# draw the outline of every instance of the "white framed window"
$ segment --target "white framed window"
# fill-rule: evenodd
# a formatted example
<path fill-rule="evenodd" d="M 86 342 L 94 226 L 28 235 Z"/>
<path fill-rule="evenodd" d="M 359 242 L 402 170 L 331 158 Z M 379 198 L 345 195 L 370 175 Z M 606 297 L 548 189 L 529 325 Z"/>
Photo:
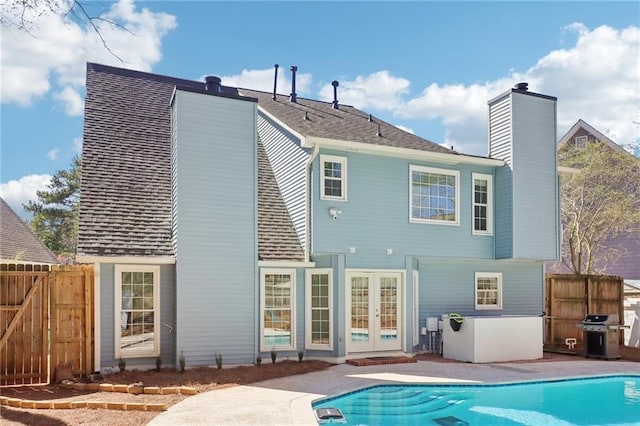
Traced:
<path fill-rule="evenodd" d="M 306 274 L 306 348 L 312 349 L 331 350 L 333 339 L 332 304 L 333 296 L 333 269 L 307 269 Z"/>
<path fill-rule="evenodd" d="M 295 289 L 296 273 L 295 269 L 262 269 L 260 274 L 261 284 L 261 316 L 260 351 L 281 350 L 292 350 L 296 349 L 295 338 Z"/>
<path fill-rule="evenodd" d="M 459 171 L 442 169 L 411 165 L 409 178 L 410 184 L 410 222 L 459 225 Z"/>
<path fill-rule="evenodd" d="M 115 358 L 156 357 L 160 355 L 160 267 L 151 265 L 115 265 L 115 354 Z"/>
<path fill-rule="evenodd" d="M 575 137 L 574 142 L 575 146 L 580 149 L 585 149 L 588 141 L 588 136 L 586 135 L 582 135 L 584 136 L 579 136 Z"/>
<path fill-rule="evenodd" d="M 475 272 L 475 310 L 502 309 L 502 273 Z"/>
<path fill-rule="evenodd" d="M 332 200 L 347 200 L 347 158 L 343 157 L 327 155 L 320 155 L 321 172 L 320 193 L 321 199 Z"/>
<path fill-rule="evenodd" d="M 493 176 L 484 174 L 472 173 L 473 190 L 473 234 L 480 235 L 493 235 Z"/>

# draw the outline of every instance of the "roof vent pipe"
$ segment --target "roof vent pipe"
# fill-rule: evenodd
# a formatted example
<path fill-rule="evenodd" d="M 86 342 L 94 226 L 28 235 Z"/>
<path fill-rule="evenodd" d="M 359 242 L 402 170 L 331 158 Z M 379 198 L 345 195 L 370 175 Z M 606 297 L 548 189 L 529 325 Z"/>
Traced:
<path fill-rule="evenodd" d="M 211 92 L 216 93 L 220 93 L 221 91 L 221 80 L 219 77 L 213 76 L 207 76 L 205 79 L 205 90 Z"/>
<path fill-rule="evenodd" d="M 381 128 L 380 130 L 380 126 L 378 123 L 377 128 L 376 136 L 381 137 L 382 137 Z"/>
<path fill-rule="evenodd" d="M 330 84 L 333 86 L 334 101 L 333 99 L 333 109 L 339 109 L 337 95 L 337 87 L 339 86 L 339 82 L 335 80 Z"/>
<path fill-rule="evenodd" d="M 368 119 L 369 122 L 373 122 L 373 119 L 372 114 L 369 114 Z"/>
<path fill-rule="evenodd" d="M 514 89 L 518 90 L 527 91 L 528 89 L 528 83 L 526 82 L 519 82 L 521 83 L 517 83 L 514 87 Z"/>
<path fill-rule="evenodd" d="M 292 90 L 290 96 L 290 102 L 297 103 L 297 97 L 295 89 L 296 79 L 297 66 L 296 66 L 291 65 L 290 69 L 292 73 Z"/>
<path fill-rule="evenodd" d="M 274 65 L 275 71 L 274 76 L 273 95 L 272 99 L 275 101 L 276 100 L 277 86 L 277 78 L 279 65 L 277 64 Z"/>

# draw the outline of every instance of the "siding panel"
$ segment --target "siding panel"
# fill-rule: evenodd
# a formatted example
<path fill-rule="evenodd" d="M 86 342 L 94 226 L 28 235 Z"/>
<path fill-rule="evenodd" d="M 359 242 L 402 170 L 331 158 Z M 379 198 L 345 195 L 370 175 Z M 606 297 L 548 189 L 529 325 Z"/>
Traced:
<path fill-rule="evenodd" d="M 557 256 L 558 219 L 556 157 L 556 102 L 548 99 L 519 94 L 513 94 L 513 135 L 514 139 L 513 158 L 513 203 L 514 209 L 513 218 L 514 224 L 513 257 L 548 260 L 555 260 Z"/>
<path fill-rule="evenodd" d="M 348 201 L 320 200 L 318 190 L 320 179 L 317 173 L 313 174 L 313 253 L 347 253 L 347 268 L 370 268 L 372 264 L 380 268 L 405 269 L 405 255 L 432 256 L 446 258 L 493 258 L 493 236 L 472 235 L 472 220 L 471 177 L 473 172 L 493 174 L 493 169 L 488 167 L 463 165 L 444 165 L 348 152 L 320 151 L 323 154 L 347 156 Z M 413 164 L 460 171 L 460 226 L 409 222 L 409 167 Z M 339 208 L 343 213 L 335 220 L 327 213 L 331 207 Z M 319 156 L 314 163 L 314 171 L 318 170 Z M 355 247 L 356 253 L 349 253 L 349 247 Z M 387 249 L 393 249 L 392 255 L 387 255 Z"/>
<path fill-rule="evenodd" d="M 495 258 L 508 258 L 512 257 L 513 224 L 512 219 L 513 210 L 512 177 L 511 167 L 513 162 L 511 120 L 511 96 L 506 96 L 489 105 L 489 135 L 490 157 L 504 160 L 507 164 L 496 171 L 495 192 Z"/>
<path fill-rule="evenodd" d="M 544 276 L 542 263 L 536 262 L 509 262 L 505 261 L 471 262 L 436 261 L 427 259 L 421 259 L 419 272 L 420 286 L 420 315 L 421 321 L 430 316 L 438 316 L 453 312 L 463 315 L 471 316 L 504 315 L 540 315 L 543 311 L 543 288 Z M 501 272 L 503 285 L 503 309 L 492 311 L 475 311 L 475 272 Z"/>
<path fill-rule="evenodd" d="M 178 91 L 176 95 L 176 147 L 174 152 L 175 178 L 177 269 L 177 356 L 182 350 L 188 365 L 214 365 L 215 353 L 222 353 L 225 363 L 248 363 L 254 361 L 256 346 L 255 296 L 257 251 L 257 160 L 256 105 L 252 102 Z"/>
<path fill-rule="evenodd" d="M 296 137 L 263 114 L 259 114 L 257 127 L 259 136 L 262 142 L 272 167 L 274 175 L 288 211 L 302 245 L 306 247 L 306 163 L 310 153 L 300 147 L 300 142 Z"/>

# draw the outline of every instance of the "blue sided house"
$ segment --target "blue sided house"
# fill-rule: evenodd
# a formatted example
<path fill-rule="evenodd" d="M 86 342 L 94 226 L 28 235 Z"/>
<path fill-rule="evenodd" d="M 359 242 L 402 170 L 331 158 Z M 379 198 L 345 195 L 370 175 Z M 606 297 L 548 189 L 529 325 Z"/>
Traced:
<path fill-rule="evenodd" d="M 218 77 L 207 77 L 205 83 L 89 63 L 87 69 L 78 261 L 96 265 L 95 363 L 101 371 L 116 367 L 121 357 L 132 368 L 152 367 L 159 356 L 164 364 L 176 365 L 182 355 L 188 366 L 213 365 L 218 352 L 228 364 L 250 364 L 276 350 L 279 358 L 304 356 L 340 362 L 353 358 L 414 354 L 425 347 L 427 319 L 455 312 L 469 319 L 463 326 L 469 339 L 448 349 L 452 357 L 463 358 L 481 342 L 500 349 L 500 342 L 527 339 L 542 357 L 544 262 L 559 259 L 558 179 L 556 169 L 556 98 L 531 92 L 522 83 L 489 101 L 488 157 L 464 155 L 404 131 L 358 109 L 338 103 L 338 82 L 334 82 L 333 103 L 300 98 L 295 93 L 295 66 L 290 95 L 224 86 Z M 492 323 L 488 335 L 473 327 L 473 319 L 529 319 L 530 324 L 514 331 Z M 484 358 L 473 355 L 470 360 L 483 362 Z"/>

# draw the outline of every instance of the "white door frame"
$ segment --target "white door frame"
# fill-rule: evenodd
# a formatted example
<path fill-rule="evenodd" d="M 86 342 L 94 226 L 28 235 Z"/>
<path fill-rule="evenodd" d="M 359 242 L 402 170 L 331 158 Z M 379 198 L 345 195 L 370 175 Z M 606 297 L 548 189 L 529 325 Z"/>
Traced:
<path fill-rule="evenodd" d="M 360 352 L 397 351 L 404 349 L 404 337 L 406 313 L 405 295 L 406 287 L 406 271 L 393 269 L 345 269 L 345 332 L 346 354 Z M 380 279 L 385 276 L 396 277 L 398 281 L 396 330 L 398 338 L 392 341 L 385 341 L 380 339 L 376 332 L 380 328 L 379 312 L 376 311 L 375 305 L 379 305 L 379 287 Z M 351 294 L 351 280 L 355 275 L 369 278 L 369 289 L 368 306 L 369 310 L 368 327 L 370 337 L 368 341 L 361 344 L 352 342 L 351 337 L 351 309 L 352 305 Z"/>

